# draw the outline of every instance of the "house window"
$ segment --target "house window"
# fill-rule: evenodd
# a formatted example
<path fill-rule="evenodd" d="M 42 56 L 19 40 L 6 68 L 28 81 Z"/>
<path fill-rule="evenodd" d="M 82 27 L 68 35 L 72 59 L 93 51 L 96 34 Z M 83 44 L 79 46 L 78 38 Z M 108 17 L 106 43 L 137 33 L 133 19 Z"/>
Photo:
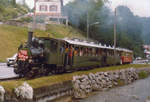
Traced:
<path fill-rule="evenodd" d="M 40 11 L 47 11 L 47 5 L 40 5 Z"/>
<path fill-rule="evenodd" d="M 57 11 L 57 6 L 56 5 L 52 5 L 49 7 L 50 11 Z"/>

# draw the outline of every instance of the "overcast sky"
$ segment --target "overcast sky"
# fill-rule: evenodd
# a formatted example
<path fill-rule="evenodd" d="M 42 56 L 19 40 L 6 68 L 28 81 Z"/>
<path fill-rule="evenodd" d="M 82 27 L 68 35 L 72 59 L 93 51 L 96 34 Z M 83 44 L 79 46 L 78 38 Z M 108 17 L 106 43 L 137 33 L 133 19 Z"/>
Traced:
<path fill-rule="evenodd" d="M 111 2 L 111 6 L 114 11 L 114 8 L 118 6 L 119 5 L 124 5 L 129 7 L 134 14 L 139 16 L 146 17 L 150 17 L 150 0 L 110 0 Z"/>
<path fill-rule="evenodd" d="M 110 3 L 112 10 L 115 10 L 113 9 L 119 5 L 124 5 L 129 7 L 132 11 L 133 13 L 134 11 L 134 14 L 139 16 L 146 17 L 150 17 L 150 0 L 110 0 Z M 26 3 L 32 8 L 34 4 L 34 0 L 26 0 Z M 73 1 L 71 0 L 64 0 L 65 5 L 66 4 L 70 1 Z"/>

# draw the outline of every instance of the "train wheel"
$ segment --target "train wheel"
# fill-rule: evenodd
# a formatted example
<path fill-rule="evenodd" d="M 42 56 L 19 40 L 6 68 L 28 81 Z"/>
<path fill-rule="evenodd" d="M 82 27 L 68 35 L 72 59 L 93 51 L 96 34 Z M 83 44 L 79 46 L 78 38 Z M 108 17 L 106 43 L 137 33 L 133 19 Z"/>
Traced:
<path fill-rule="evenodd" d="M 61 69 L 59 68 L 61 67 L 56 67 L 55 70 L 56 74 L 60 74 Z"/>
<path fill-rule="evenodd" d="M 57 68 L 56 66 L 51 66 L 51 70 L 49 71 L 53 74 L 56 74 L 57 70 L 56 72 Z"/>
<path fill-rule="evenodd" d="M 29 71 L 26 75 L 28 78 L 33 78 L 39 75 L 38 68 L 37 67 L 33 67 L 35 68 L 31 68 L 33 69 Z"/>
<path fill-rule="evenodd" d="M 23 78 L 25 76 L 23 74 L 19 74 L 19 78 Z"/>
<path fill-rule="evenodd" d="M 34 74 L 34 73 L 35 72 L 31 71 L 27 73 L 26 76 L 28 78 L 33 78 Z"/>
<path fill-rule="evenodd" d="M 63 69 L 62 73 L 66 73 L 66 68 L 64 67 L 62 67 L 62 71 Z"/>
<path fill-rule="evenodd" d="M 29 68 L 30 65 L 26 62 L 22 61 L 19 65 L 18 67 L 19 73 L 21 76 L 25 77 L 27 73 L 29 73 L 31 70 L 30 66 Z"/>

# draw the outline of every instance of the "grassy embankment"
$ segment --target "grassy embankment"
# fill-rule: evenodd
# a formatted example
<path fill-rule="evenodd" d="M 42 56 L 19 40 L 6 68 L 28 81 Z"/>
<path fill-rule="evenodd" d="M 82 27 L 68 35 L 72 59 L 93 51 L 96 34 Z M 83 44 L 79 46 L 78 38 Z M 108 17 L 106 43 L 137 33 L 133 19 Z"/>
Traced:
<path fill-rule="evenodd" d="M 144 65 L 128 65 L 114 66 L 110 67 L 100 68 L 95 69 L 86 71 L 80 71 L 72 73 L 67 73 L 59 75 L 55 75 L 51 76 L 43 77 L 30 80 L 22 79 L 10 81 L 0 82 L 0 85 L 4 86 L 7 91 L 11 93 L 12 93 L 14 88 L 20 85 L 24 82 L 26 81 L 27 82 L 31 85 L 34 89 L 48 86 L 58 83 L 60 83 L 66 81 L 72 80 L 72 77 L 76 75 L 81 75 L 86 74 L 99 72 L 104 71 L 117 70 L 129 68 L 133 67 L 134 68 L 150 68 L 150 65 L 146 64 Z"/>
<path fill-rule="evenodd" d="M 21 42 L 23 42 L 27 41 L 27 33 L 28 29 L 27 28 L 19 27 L 4 25 L 0 25 L 0 62 L 2 62 L 6 61 L 7 56 L 8 57 L 12 57 L 17 51 L 17 49 Z M 35 33 L 36 36 L 48 36 L 49 33 L 50 37 L 58 38 L 71 37 L 83 37 L 80 31 L 71 27 L 67 27 L 63 25 L 49 25 L 47 31 L 44 31 L 36 30 Z"/>

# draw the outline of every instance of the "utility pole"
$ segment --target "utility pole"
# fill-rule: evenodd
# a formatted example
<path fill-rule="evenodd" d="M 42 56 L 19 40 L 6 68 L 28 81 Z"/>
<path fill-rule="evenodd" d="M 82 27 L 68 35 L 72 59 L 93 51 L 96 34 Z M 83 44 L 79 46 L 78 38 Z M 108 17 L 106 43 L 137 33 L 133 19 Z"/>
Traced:
<path fill-rule="evenodd" d="M 116 58 L 116 24 L 117 18 L 116 20 L 117 14 L 117 9 L 115 7 L 115 11 L 114 24 L 114 54 Z"/>
<path fill-rule="evenodd" d="M 89 22 L 89 15 L 87 10 L 87 41 L 89 38 L 89 25 L 90 27 Z"/>
<path fill-rule="evenodd" d="M 36 27 L 36 0 L 34 0 L 34 11 L 33 24 L 33 31 L 35 31 Z"/>
<path fill-rule="evenodd" d="M 25 2 L 25 0 L 22 0 L 22 5 L 23 5 L 27 4 Z"/>
<path fill-rule="evenodd" d="M 97 25 L 101 23 L 99 22 L 95 22 L 91 24 L 89 22 L 89 15 L 87 11 L 87 40 L 89 40 L 89 36 L 90 26 Z"/>

